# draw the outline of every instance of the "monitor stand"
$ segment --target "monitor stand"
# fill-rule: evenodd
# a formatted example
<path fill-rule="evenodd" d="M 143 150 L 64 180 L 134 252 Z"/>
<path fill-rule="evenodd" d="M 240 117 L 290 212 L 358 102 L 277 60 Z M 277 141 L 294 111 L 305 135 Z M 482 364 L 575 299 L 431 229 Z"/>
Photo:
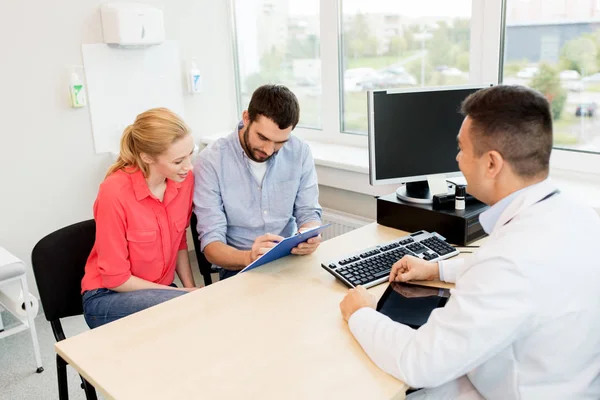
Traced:
<path fill-rule="evenodd" d="M 447 187 L 446 176 L 442 175 L 443 176 L 428 177 L 428 180 L 412 182 L 407 183 L 396 190 L 396 195 L 398 199 L 406 202 L 420 204 L 432 204 L 433 200 L 433 195 L 430 189 L 430 182 L 433 187 Z"/>

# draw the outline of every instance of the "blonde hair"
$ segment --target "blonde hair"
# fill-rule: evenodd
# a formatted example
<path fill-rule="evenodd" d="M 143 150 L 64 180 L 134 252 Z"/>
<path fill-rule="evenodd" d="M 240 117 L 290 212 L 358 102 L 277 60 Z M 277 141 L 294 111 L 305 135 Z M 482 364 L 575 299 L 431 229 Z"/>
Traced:
<path fill-rule="evenodd" d="M 116 162 L 108 170 L 106 177 L 117 171 L 127 168 L 132 168 L 135 170 L 141 170 L 144 176 L 148 176 L 150 166 L 141 159 L 141 154 L 144 153 L 151 157 L 155 157 L 166 151 L 170 146 L 173 143 L 190 133 L 189 128 L 178 115 L 166 108 L 154 108 L 139 114 L 136 118 L 133 124 L 128 126 L 123 133 L 120 142 L 120 152 Z"/>

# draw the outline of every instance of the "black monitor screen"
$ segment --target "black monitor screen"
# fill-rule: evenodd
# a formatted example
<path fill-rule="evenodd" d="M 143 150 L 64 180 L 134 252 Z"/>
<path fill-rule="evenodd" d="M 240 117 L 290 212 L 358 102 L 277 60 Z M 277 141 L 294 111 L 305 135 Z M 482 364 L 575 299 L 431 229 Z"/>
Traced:
<path fill-rule="evenodd" d="M 460 105 L 465 98 L 480 88 L 462 88 L 454 89 L 418 92 L 405 92 L 395 93 L 377 92 L 373 93 L 373 120 L 374 140 L 375 180 L 396 179 L 435 174 L 457 172 L 458 166 L 456 161 L 457 149 L 456 137 L 464 118 L 460 112 Z"/>

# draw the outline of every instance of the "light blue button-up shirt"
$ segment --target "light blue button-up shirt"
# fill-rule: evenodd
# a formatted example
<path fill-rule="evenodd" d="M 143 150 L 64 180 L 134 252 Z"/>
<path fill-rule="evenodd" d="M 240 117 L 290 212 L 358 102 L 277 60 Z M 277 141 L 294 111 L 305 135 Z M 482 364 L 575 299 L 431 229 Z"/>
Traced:
<path fill-rule="evenodd" d="M 209 243 L 220 241 L 240 250 L 250 250 L 256 237 L 269 233 L 286 237 L 293 235 L 299 227 L 310 221 L 321 221 L 322 209 L 318 203 L 319 192 L 314 162 L 309 146 L 295 136 L 291 136 L 279 151 L 266 161 L 267 167 L 262 183 L 257 181 L 252 173 L 248 158 L 240 142 L 238 134 L 239 127 L 226 137 L 218 140 L 202 151 L 194 164 L 195 185 L 194 190 L 194 208 L 198 221 L 197 229 L 202 251 Z"/>
<path fill-rule="evenodd" d="M 483 228 L 485 232 L 489 235 L 492 231 L 496 224 L 498 220 L 504 211 L 512 202 L 518 195 L 527 191 L 541 183 L 546 182 L 544 181 L 531 185 L 516 191 L 505 197 L 496 203 L 487 210 L 479 215 L 479 221 Z"/>

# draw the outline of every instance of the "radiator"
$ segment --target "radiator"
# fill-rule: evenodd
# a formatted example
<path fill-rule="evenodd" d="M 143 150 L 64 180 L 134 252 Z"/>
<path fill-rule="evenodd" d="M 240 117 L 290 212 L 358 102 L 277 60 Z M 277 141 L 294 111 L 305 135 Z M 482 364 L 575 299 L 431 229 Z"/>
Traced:
<path fill-rule="evenodd" d="M 324 241 L 361 227 L 375 221 L 367 218 L 330 209 L 323 209 L 322 219 L 324 224 L 331 223 L 332 225 L 323 232 L 322 236 Z"/>

